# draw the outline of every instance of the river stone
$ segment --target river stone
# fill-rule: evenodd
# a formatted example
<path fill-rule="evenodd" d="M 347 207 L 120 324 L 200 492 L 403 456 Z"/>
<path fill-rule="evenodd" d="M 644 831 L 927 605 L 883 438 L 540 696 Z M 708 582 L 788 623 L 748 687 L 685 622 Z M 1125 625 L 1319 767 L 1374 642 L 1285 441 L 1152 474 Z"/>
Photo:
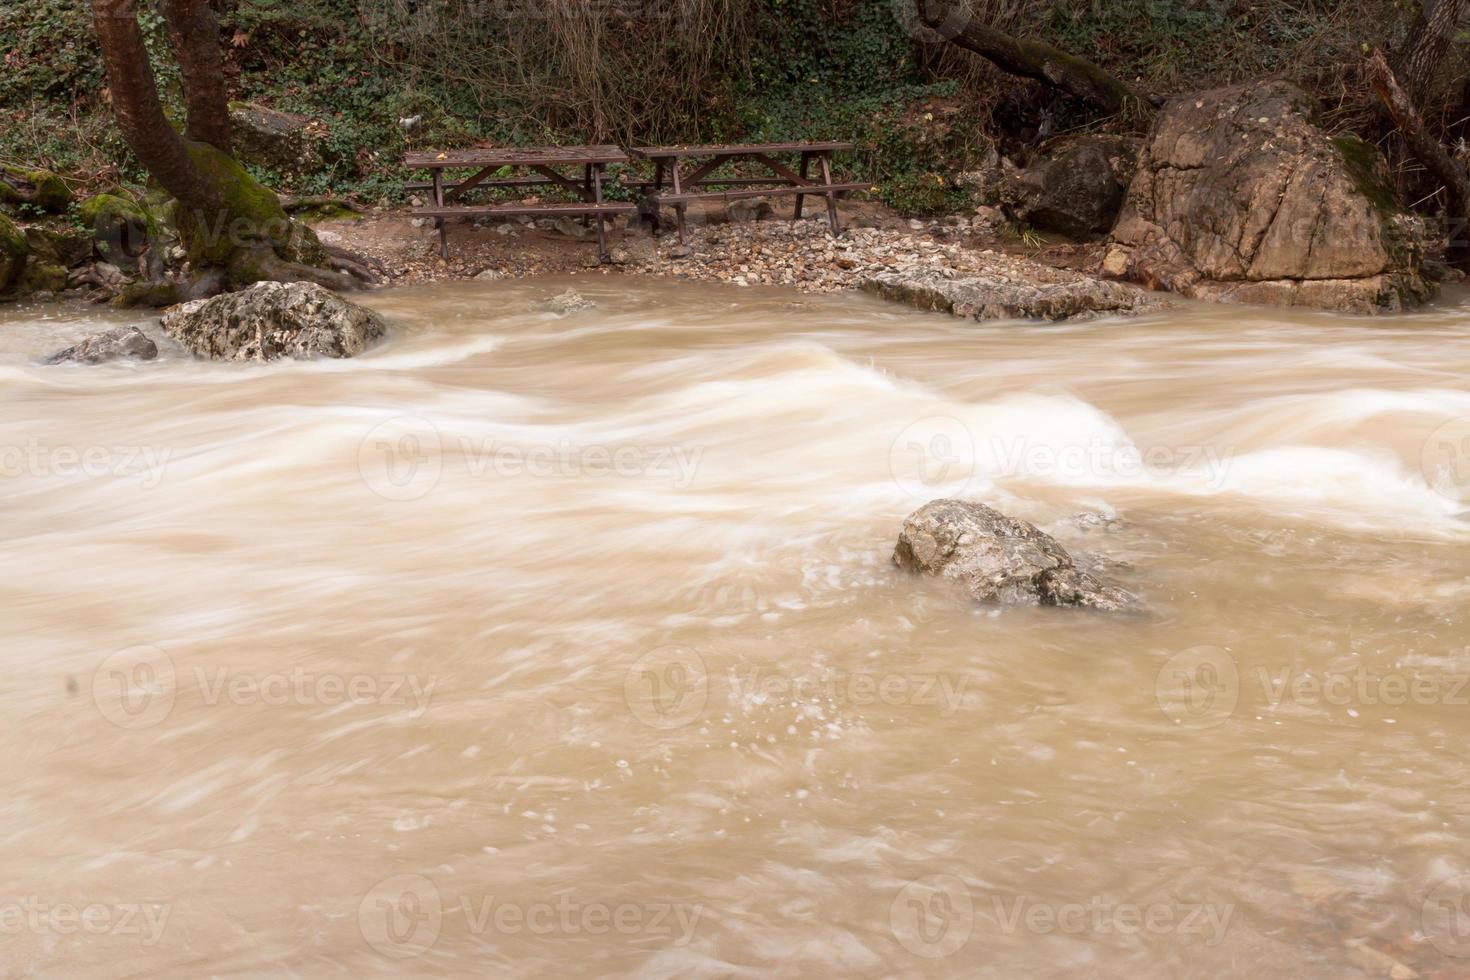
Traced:
<path fill-rule="evenodd" d="M 1349 137 L 1330 138 L 1313 120 L 1315 104 L 1303 90 L 1283 81 L 1265 81 L 1227 87 L 1176 98 L 1163 109 L 1152 126 L 1111 240 L 1130 249 L 1125 274 L 1135 281 L 1205 300 L 1308 306 L 1355 312 L 1395 311 L 1418 303 L 1432 292 L 1420 273 L 1421 231 L 1400 206 L 1378 149 Z"/>
<path fill-rule="evenodd" d="M 906 518 L 893 555 L 896 565 L 908 571 L 960 582 L 974 601 L 1004 605 L 1076 606 L 1105 611 L 1138 610 L 1140 601 L 1124 590 L 1103 584 L 1077 566 L 1071 555 L 1052 538 L 1025 520 L 1013 519 L 981 503 L 951 499 L 933 500 Z"/>
<path fill-rule="evenodd" d="M 319 357 L 344 358 L 358 355 L 386 333 L 386 325 L 377 314 L 350 302 L 314 283 L 261 282 L 241 291 L 181 304 L 163 313 L 162 328 L 195 355 L 215 360 L 271 361 L 284 357 L 301 359 Z"/>
<path fill-rule="evenodd" d="M 1008 276 L 1000 272 L 962 274 L 946 269 L 920 269 L 877 273 L 861 281 L 862 288 L 881 297 L 920 308 L 978 320 L 1022 318 L 1056 320 L 1094 315 L 1136 313 L 1159 305 L 1148 293 L 1128 284 L 1108 281 L 1026 263 L 1018 275 Z"/>
<path fill-rule="evenodd" d="M 119 359 L 154 360 L 158 354 L 156 343 L 136 327 L 122 327 L 90 336 L 73 346 L 57 352 L 46 358 L 42 363 L 50 365 L 65 363 L 96 364 Z"/>
<path fill-rule="evenodd" d="M 560 315 L 567 315 L 588 309 L 593 308 L 596 304 L 573 289 L 569 289 L 545 302 L 544 307 L 547 311 Z"/>
<path fill-rule="evenodd" d="M 229 106 L 229 115 L 236 155 L 243 161 L 266 167 L 284 173 L 311 173 L 321 168 L 325 162 L 323 146 L 326 133 L 324 127 L 308 118 L 245 102 L 232 102 Z"/>
<path fill-rule="evenodd" d="M 1081 238 L 1107 233 L 1113 226 L 1137 167 L 1142 141 L 1135 137 L 1086 134 L 1055 139 L 1023 170 L 1001 186 L 1001 196 L 1013 216 L 1039 228 Z"/>

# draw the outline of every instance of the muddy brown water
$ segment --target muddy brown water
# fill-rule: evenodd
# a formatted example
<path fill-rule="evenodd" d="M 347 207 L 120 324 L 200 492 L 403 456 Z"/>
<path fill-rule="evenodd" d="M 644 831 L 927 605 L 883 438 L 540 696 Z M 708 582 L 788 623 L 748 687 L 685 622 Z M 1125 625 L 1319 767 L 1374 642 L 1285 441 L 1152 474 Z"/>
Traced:
<path fill-rule="evenodd" d="M 385 292 L 366 298 L 394 324 L 390 341 L 354 362 L 241 366 L 191 362 L 170 346 L 156 364 L 46 369 L 32 361 L 107 323 L 147 318 L 30 307 L 0 313 L 0 622 L 6 792 L 0 806 L 0 976 L 1317 977 L 1470 976 L 1470 520 L 1470 299 L 1456 295 L 1417 315 L 1381 320 L 1186 305 L 1145 318 L 1056 325 L 972 324 L 861 298 L 582 277 Z M 927 498 L 978 498 L 1047 528 L 1150 604 L 1144 617 L 972 608 L 940 585 L 906 578 L 889 561 L 900 520 Z M 562 318 L 534 305 L 571 283 L 599 304 Z"/>

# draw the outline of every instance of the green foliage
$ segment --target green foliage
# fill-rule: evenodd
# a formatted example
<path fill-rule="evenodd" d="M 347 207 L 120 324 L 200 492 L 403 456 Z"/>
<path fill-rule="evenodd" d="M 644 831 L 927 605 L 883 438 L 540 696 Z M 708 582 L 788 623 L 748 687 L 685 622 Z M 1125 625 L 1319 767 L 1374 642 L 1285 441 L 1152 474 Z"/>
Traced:
<path fill-rule="evenodd" d="M 841 139 L 857 148 L 836 161 L 841 177 L 876 180 L 885 201 L 909 214 L 937 213 L 968 204 L 945 178 L 963 169 L 1000 127 L 1017 131 L 1035 122 L 1037 88 L 1007 78 L 951 47 L 921 45 L 903 18 L 908 0 L 660 0 L 656 3 L 447 0 L 218 0 L 231 95 L 323 122 L 322 167 L 289 183 L 283 174 L 252 168 L 254 181 L 304 194 L 358 193 L 370 199 L 401 197 L 402 153 L 410 147 L 613 141 L 668 142 Z M 1294 0 L 1293 4 L 1204 0 L 975 0 L 976 11 L 1017 36 L 1040 37 L 1158 93 L 1227 82 L 1248 75 L 1286 73 L 1330 98 L 1369 100 L 1343 71 L 1361 60 L 1357 47 L 1366 40 L 1392 48 L 1415 7 L 1400 0 Z M 0 161 L 113 182 L 144 179 L 110 121 L 87 0 L 0 0 Z M 177 70 L 155 5 L 143 2 L 140 17 L 150 58 L 170 118 L 182 120 Z M 1058 129 L 1095 121 L 1074 107 L 1055 107 Z"/>

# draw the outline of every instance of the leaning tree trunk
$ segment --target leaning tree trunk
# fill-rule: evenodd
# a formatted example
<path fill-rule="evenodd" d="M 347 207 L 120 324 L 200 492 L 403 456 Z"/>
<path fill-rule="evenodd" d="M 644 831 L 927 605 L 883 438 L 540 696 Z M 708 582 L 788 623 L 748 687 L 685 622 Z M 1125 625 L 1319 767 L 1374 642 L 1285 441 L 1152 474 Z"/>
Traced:
<path fill-rule="evenodd" d="M 1447 195 L 1446 215 L 1449 227 L 1446 258 L 1452 264 L 1470 272 L 1470 242 L 1467 238 L 1467 231 L 1470 227 L 1470 174 L 1429 131 L 1408 92 L 1402 87 L 1381 51 L 1375 51 L 1369 60 L 1367 71 L 1368 80 L 1394 120 L 1411 152 L 1444 187 Z"/>
<path fill-rule="evenodd" d="M 1406 94 L 1421 113 L 1427 111 L 1440 93 L 1436 82 L 1445 58 L 1451 49 L 1460 25 L 1470 10 L 1470 0 L 1424 0 L 1420 13 L 1410 31 L 1404 48 L 1394 69 L 1394 74 Z"/>
<path fill-rule="evenodd" d="M 187 114 L 186 138 L 178 135 L 163 113 L 136 12 L 136 0 L 91 0 L 114 112 L 126 143 L 141 163 L 176 201 L 175 216 L 181 238 L 200 281 L 217 281 L 221 271 L 226 285 L 238 288 L 260 280 L 311 281 L 335 289 L 355 288 L 357 281 L 340 268 L 370 279 L 362 261 L 339 250 L 325 248 L 307 226 L 290 220 L 274 193 L 257 182 L 230 156 L 230 133 L 217 26 L 206 0 L 164 0 L 161 5 L 180 66 Z"/>
<path fill-rule="evenodd" d="M 945 0 L 917 0 L 921 20 L 950 42 L 982 56 L 1009 74 L 1044 82 L 1099 107 L 1111 115 L 1131 110 L 1151 116 L 1154 106 L 1151 99 L 1095 64 L 1043 42 L 1018 39 L 982 23 L 970 13 Z"/>

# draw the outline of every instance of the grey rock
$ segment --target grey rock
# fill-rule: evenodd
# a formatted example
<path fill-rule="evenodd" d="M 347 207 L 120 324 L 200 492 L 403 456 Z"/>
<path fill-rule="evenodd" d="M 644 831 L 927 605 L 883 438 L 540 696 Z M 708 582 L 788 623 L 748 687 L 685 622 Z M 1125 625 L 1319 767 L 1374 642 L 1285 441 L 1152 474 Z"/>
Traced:
<path fill-rule="evenodd" d="M 925 505 L 905 519 L 893 556 L 896 564 L 907 571 L 957 581 L 974 601 L 1004 605 L 1076 606 L 1104 611 L 1135 611 L 1142 608 L 1138 599 L 1124 590 L 1105 584 L 1077 566 L 1070 554 L 1056 541 L 1027 521 L 1013 519 L 981 503 L 941 498 Z"/>
<path fill-rule="evenodd" d="M 285 173 L 303 174 L 317 170 L 326 162 L 324 128 L 307 117 L 282 112 L 252 103 L 232 102 L 228 108 L 236 157 L 243 161 L 260 165 Z"/>
<path fill-rule="evenodd" d="M 1136 313 L 1157 307 L 1159 302 L 1135 286 L 1036 266 L 1026 269 L 1028 276 L 1005 277 L 998 273 L 956 274 L 949 270 L 924 269 L 877 273 L 862 280 L 861 288 L 883 298 L 927 310 L 976 319 L 1039 319 L 1056 320 L 1105 314 Z"/>
<path fill-rule="evenodd" d="M 770 199 L 763 197 L 731 200 L 725 207 L 725 215 L 730 222 L 743 222 L 765 220 L 773 215 L 774 211 Z"/>
<path fill-rule="evenodd" d="M 1001 196 L 1016 217 L 1037 227 L 1080 238 L 1110 231 L 1123 203 L 1125 191 L 1135 172 L 1143 140 L 1129 137 L 1102 135 L 1079 135 L 1052 141 L 1030 165 L 1002 185 Z"/>
<path fill-rule="evenodd" d="M 46 358 L 43 363 L 50 365 L 65 363 L 96 364 L 119 359 L 153 360 L 158 356 L 157 344 L 136 327 L 123 327 L 92 335 L 75 345 L 55 353 Z"/>
<path fill-rule="evenodd" d="M 301 359 L 321 357 L 342 358 L 356 356 L 386 333 L 386 325 L 377 314 L 344 299 L 321 286 L 310 283 L 261 282 L 241 291 L 181 304 L 163 313 L 163 330 L 196 355 L 215 360 L 270 361 L 285 357 Z"/>
<path fill-rule="evenodd" d="M 478 281 L 498 281 L 505 279 L 505 274 L 500 270 L 491 268 L 487 268 L 476 274 L 473 278 Z"/>

